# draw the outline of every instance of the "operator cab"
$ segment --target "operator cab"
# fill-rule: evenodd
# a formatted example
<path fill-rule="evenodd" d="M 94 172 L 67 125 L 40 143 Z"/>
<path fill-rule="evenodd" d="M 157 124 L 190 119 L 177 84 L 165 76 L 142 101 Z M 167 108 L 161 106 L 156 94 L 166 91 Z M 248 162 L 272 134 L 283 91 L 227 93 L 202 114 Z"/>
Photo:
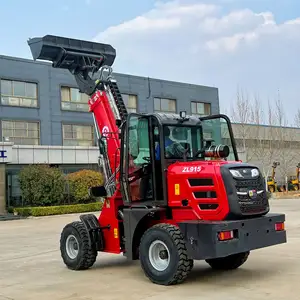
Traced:
<path fill-rule="evenodd" d="M 165 173 L 170 165 L 179 161 L 191 162 L 195 161 L 221 159 L 238 160 L 237 152 L 234 142 L 230 120 L 224 115 L 211 116 L 200 118 L 196 116 L 189 116 L 173 114 L 158 113 L 152 114 L 142 114 L 130 113 L 122 129 L 121 172 L 121 186 L 124 197 L 124 202 L 133 205 L 162 205 L 167 204 L 167 181 Z"/>

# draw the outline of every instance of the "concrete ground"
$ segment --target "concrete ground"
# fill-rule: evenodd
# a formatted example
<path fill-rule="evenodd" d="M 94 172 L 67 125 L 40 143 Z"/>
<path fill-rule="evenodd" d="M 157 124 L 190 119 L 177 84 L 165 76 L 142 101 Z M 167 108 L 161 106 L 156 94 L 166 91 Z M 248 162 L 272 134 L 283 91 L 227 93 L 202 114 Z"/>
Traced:
<path fill-rule="evenodd" d="M 41 299 L 46 300 L 73 299 L 83 300 L 92 299 L 119 300 L 123 299 L 172 300 L 182 299 L 239 300 L 284 299 L 292 300 L 300 299 L 300 200 L 272 200 L 272 212 L 282 212 L 287 214 L 286 226 L 288 234 L 288 243 L 252 252 L 248 261 L 239 269 L 232 272 L 213 272 L 205 262 L 196 262 L 194 268 L 187 281 L 181 285 L 166 287 L 155 285 L 146 279 L 140 267 L 138 262 L 130 263 L 122 256 L 100 254 L 97 261 L 91 270 L 77 272 L 68 270 L 62 263 L 59 251 L 59 238 L 62 227 L 68 222 L 78 219 L 78 215 L 68 215 L 2 222 L 0 224 L 0 299 L 32 300 Z"/>

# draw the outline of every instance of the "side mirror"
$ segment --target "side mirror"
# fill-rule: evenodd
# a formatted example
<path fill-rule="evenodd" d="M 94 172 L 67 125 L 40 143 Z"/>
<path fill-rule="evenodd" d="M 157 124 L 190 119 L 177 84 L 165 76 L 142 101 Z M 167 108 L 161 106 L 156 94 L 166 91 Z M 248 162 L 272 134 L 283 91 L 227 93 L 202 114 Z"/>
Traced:
<path fill-rule="evenodd" d="M 117 127 L 120 127 L 122 123 L 123 122 L 119 119 L 116 119 L 116 123 Z"/>
<path fill-rule="evenodd" d="M 107 192 L 104 186 L 97 186 L 89 188 L 88 192 L 90 196 L 97 197 L 95 198 L 100 197 L 105 197 L 107 196 Z"/>

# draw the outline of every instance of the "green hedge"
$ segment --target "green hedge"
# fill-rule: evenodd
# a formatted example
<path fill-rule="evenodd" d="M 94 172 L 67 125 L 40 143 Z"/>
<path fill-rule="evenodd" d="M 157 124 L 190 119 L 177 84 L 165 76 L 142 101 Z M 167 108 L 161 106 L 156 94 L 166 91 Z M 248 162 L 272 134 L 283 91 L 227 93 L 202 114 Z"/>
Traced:
<path fill-rule="evenodd" d="M 104 178 L 103 174 L 97 171 L 84 169 L 67 175 L 63 173 L 63 171 L 56 167 L 51 167 L 48 165 L 33 164 L 24 167 L 19 174 L 19 178 L 22 200 L 23 198 L 22 205 L 25 207 L 46 207 L 51 206 L 91 203 L 96 202 L 95 198 L 89 195 L 88 190 L 91 187 L 105 184 L 104 183 Z"/>
<path fill-rule="evenodd" d="M 66 181 L 68 182 L 69 186 L 69 192 L 72 198 L 73 203 L 84 203 L 92 201 L 96 200 L 91 196 L 89 195 L 88 190 L 90 187 L 99 186 L 104 184 L 104 176 L 99 172 L 92 170 L 86 170 L 84 169 L 79 171 L 71 173 L 66 176 Z"/>
<path fill-rule="evenodd" d="M 25 206 L 43 206 L 58 205 L 63 203 L 64 197 L 65 183 L 66 185 L 64 174 L 57 168 L 46 165 L 33 165 L 35 164 L 26 166 L 20 171 L 19 176 L 20 187 L 22 196 L 25 200 Z"/>
<path fill-rule="evenodd" d="M 28 216 L 35 216 L 33 217 L 42 216 L 58 215 L 63 214 L 79 213 L 92 212 L 96 212 L 101 210 L 102 208 L 102 204 L 101 202 L 97 202 L 95 203 L 82 204 L 68 205 L 53 206 L 43 207 L 27 207 L 13 208 L 13 213 L 23 216 L 27 217 Z"/>

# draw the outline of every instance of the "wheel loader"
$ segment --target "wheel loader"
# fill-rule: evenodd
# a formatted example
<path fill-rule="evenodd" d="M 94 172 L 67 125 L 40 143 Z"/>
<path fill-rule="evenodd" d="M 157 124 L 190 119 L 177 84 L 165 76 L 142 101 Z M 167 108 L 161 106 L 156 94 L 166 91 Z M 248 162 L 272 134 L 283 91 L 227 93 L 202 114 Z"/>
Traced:
<path fill-rule="evenodd" d="M 296 167 L 296 175 L 294 176 L 290 176 L 288 183 L 289 187 L 289 190 L 294 191 L 298 191 L 299 189 L 299 177 L 300 163 L 298 163 Z"/>
<path fill-rule="evenodd" d="M 272 167 L 272 175 L 267 177 L 267 182 L 268 190 L 270 193 L 274 193 L 274 192 L 278 191 L 277 181 L 276 183 L 275 179 L 275 173 L 276 173 L 275 171 L 278 165 L 279 167 L 280 163 L 281 162 L 278 162 L 274 161 Z"/>
<path fill-rule="evenodd" d="M 106 179 L 104 185 L 91 187 L 90 193 L 95 196 L 104 198 L 102 211 L 97 218 L 94 214 L 82 214 L 80 219 L 65 225 L 61 232 L 60 249 L 63 262 L 70 270 L 84 270 L 93 267 L 99 252 L 122 254 L 130 260 L 138 260 L 145 275 L 153 283 L 163 285 L 172 285 L 182 283 L 188 278 L 195 260 L 204 260 L 212 269 L 225 270 L 237 269 L 246 262 L 251 251 L 286 243 L 285 213 L 271 213 L 264 179 L 261 172 L 257 166 L 240 161 L 238 155 L 230 119 L 225 115 L 220 114 L 201 117 L 190 115 L 185 111 L 174 113 L 128 113 L 113 73 L 112 66 L 116 57 L 116 50 L 110 45 L 49 35 L 27 40 L 34 59 L 48 60 L 52 62 L 52 67 L 67 70 L 74 76 L 80 91 L 89 95 L 89 110 L 94 120 L 100 154 L 99 161 Z M 224 129 L 228 134 L 225 139 L 221 136 Z M 209 135 L 211 140 L 205 139 Z"/>

